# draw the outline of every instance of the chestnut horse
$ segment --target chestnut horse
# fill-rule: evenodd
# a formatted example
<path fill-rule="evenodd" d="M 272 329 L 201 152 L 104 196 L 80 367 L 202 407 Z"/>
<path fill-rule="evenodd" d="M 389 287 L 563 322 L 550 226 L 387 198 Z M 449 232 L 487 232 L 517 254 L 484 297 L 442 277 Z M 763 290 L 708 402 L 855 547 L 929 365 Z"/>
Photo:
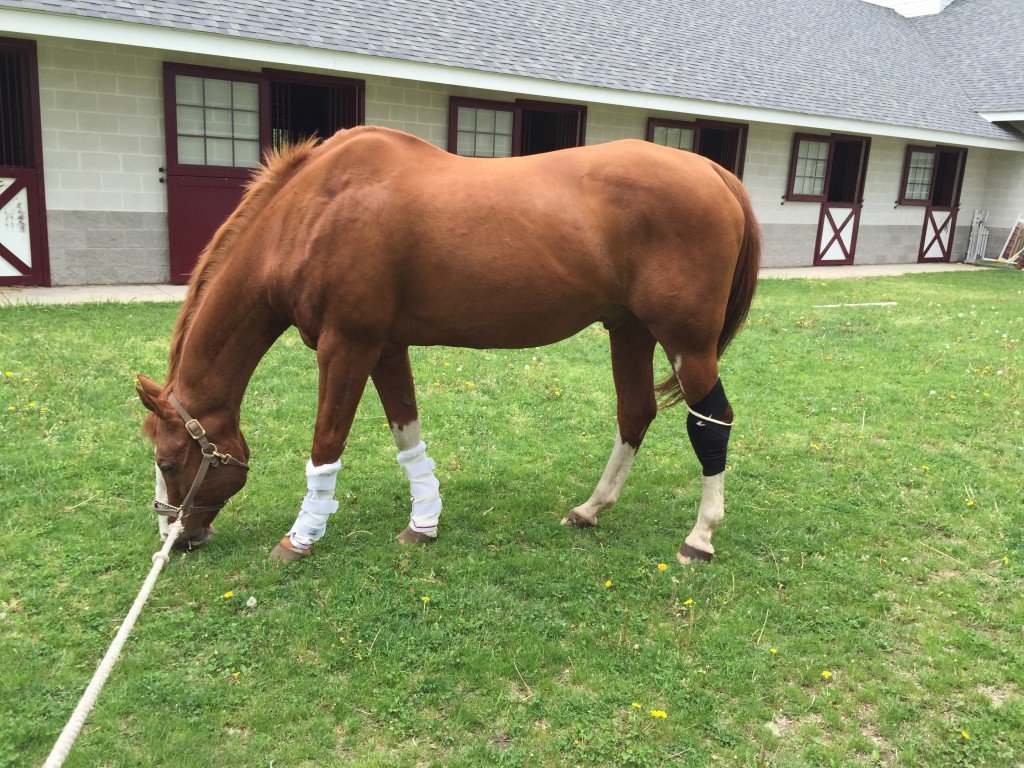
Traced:
<path fill-rule="evenodd" d="M 175 328 L 165 386 L 139 375 L 138 392 L 149 413 L 144 429 L 156 446 L 158 509 L 185 516 L 185 546 L 205 541 L 217 510 L 246 483 L 249 450 L 240 429 L 240 402 L 258 361 L 287 327 L 293 324 L 318 358 L 319 397 L 305 497 L 294 526 L 271 555 L 291 561 L 309 554 L 338 504 L 333 495 L 341 457 L 366 380 L 372 379 L 389 420 L 413 497 L 411 518 L 399 541 L 431 541 L 436 535 L 441 504 L 436 477 L 422 439 L 407 348 L 415 344 L 479 348 L 525 348 L 558 342 L 601 320 L 609 330 L 619 432 L 606 468 L 591 497 L 564 517 L 563 525 L 590 526 L 616 501 L 640 443 L 657 412 L 656 389 L 672 404 L 686 400 L 690 439 L 705 471 L 697 523 L 677 553 L 681 563 L 711 559 L 711 534 L 723 516 L 725 454 L 733 415 L 719 380 L 718 358 L 741 326 L 753 297 L 759 265 L 760 235 L 748 198 L 736 176 L 701 156 L 633 139 L 505 160 L 457 157 L 415 137 L 384 128 L 361 127 L 340 132 L 318 146 L 309 141 L 268 157 L 236 210 L 218 230 L 201 256 Z M 655 344 L 663 345 L 675 373 L 656 388 L 652 364 Z"/>

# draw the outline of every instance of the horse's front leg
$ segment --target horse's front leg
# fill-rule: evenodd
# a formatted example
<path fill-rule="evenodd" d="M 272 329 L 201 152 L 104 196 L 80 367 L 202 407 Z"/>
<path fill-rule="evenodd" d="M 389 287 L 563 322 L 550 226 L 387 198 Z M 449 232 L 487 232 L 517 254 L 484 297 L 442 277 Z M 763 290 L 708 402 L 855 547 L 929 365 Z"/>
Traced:
<path fill-rule="evenodd" d="M 289 533 L 283 537 L 270 554 L 273 559 L 292 562 L 312 553 L 312 544 L 321 539 L 325 532 L 328 518 L 339 508 L 334 493 L 337 475 L 341 467 L 341 458 L 366 381 L 380 354 L 381 346 L 355 343 L 346 340 L 321 337 L 316 348 L 319 368 L 319 388 L 318 409 L 311 456 L 306 468 L 307 490 L 298 515 Z"/>
<path fill-rule="evenodd" d="M 410 482 L 411 508 L 409 525 L 397 536 L 398 541 L 405 543 L 428 543 L 436 539 L 438 522 L 442 507 L 438 481 L 434 474 L 434 461 L 427 455 L 416 403 L 414 382 L 407 347 L 386 349 L 370 374 L 380 397 L 398 449 L 397 461 Z"/>

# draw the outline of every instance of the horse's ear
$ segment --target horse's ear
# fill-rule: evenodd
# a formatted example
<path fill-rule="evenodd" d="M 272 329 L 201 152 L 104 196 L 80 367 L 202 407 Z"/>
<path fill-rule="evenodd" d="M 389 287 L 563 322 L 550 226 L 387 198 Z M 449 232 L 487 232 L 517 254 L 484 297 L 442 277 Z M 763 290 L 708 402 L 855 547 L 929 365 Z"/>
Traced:
<path fill-rule="evenodd" d="M 162 388 L 152 380 L 139 373 L 136 378 L 136 389 L 141 401 L 146 408 L 162 418 L 169 419 L 173 417 L 173 409 L 168 400 L 162 396 Z"/>

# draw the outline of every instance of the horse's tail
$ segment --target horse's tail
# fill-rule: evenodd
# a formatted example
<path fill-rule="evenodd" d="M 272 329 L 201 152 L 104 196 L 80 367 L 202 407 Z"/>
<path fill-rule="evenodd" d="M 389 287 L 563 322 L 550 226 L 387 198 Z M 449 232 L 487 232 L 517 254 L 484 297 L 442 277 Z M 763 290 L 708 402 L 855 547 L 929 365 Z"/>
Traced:
<path fill-rule="evenodd" d="M 715 169 L 741 206 L 744 217 L 744 230 L 738 258 L 734 271 L 723 327 L 717 343 L 717 356 L 720 358 L 745 321 L 756 289 L 760 264 L 761 246 L 761 232 L 748 195 L 738 178 L 715 164 Z M 655 387 L 662 409 L 670 408 L 684 401 L 684 397 L 677 376 L 673 373 Z"/>

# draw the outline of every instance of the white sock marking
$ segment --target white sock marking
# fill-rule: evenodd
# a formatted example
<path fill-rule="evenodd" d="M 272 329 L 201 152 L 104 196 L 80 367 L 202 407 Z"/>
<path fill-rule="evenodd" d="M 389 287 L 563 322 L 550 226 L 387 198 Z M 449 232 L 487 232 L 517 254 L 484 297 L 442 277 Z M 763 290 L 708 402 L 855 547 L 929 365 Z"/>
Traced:
<path fill-rule="evenodd" d="M 617 434 L 615 443 L 603 474 L 590 498 L 583 504 L 576 508 L 577 513 L 591 520 L 596 520 L 597 514 L 611 508 L 617 500 L 627 477 L 637 452 L 635 448 L 622 442 L 621 435 Z"/>
<path fill-rule="evenodd" d="M 714 549 L 711 543 L 711 537 L 714 530 L 721 522 L 724 516 L 724 480 L 725 472 L 709 477 L 702 477 L 702 494 L 696 523 L 692 531 L 685 539 L 686 544 L 696 549 L 713 554 Z"/>

